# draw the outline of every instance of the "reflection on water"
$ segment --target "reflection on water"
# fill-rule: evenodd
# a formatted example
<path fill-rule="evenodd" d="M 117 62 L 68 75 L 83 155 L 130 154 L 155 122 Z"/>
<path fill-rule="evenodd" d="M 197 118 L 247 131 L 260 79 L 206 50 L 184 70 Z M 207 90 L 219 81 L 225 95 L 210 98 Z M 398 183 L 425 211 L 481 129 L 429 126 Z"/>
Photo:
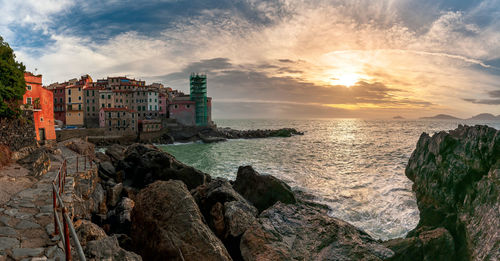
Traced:
<path fill-rule="evenodd" d="M 251 165 L 261 173 L 274 175 L 284 180 L 294 188 L 306 190 L 317 196 L 319 201 L 328 205 L 331 209 L 331 215 L 345 220 L 363 229 L 376 238 L 386 239 L 403 236 L 418 224 L 418 212 L 414 195 L 411 190 L 411 183 L 404 174 L 404 169 L 421 133 L 455 129 L 459 122 L 447 121 L 370 121 L 354 119 L 341 119 L 337 120 L 231 120 L 217 121 L 218 126 L 239 129 L 255 129 L 293 127 L 306 132 L 304 136 L 295 136 L 291 138 L 276 138 L 245 140 L 233 140 L 226 142 L 211 144 L 194 143 L 194 144 L 161 146 L 162 148 L 176 156 L 179 160 L 215 176 L 235 179 L 238 166 Z M 498 128 L 499 123 L 488 123 L 488 125 Z"/>

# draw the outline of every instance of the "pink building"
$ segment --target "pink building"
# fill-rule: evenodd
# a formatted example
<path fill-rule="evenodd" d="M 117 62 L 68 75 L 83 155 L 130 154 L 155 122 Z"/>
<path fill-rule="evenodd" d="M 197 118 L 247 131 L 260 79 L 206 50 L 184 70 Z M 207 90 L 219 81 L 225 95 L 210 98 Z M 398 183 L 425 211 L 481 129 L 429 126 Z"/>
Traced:
<path fill-rule="evenodd" d="M 190 100 L 190 96 L 182 96 L 174 97 L 172 101 L 169 105 L 169 118 L 176 119 L 177 122 L 184 125 L 192 126 L 196 125 L 195 108 L 195 102 Z"/>
<path fill-rule="evenodd" d="M 159 96 L 159 115 L 164 118 L 169 118 L 168 112 L 167 95 L 164 93 L 160 93 Z"/>

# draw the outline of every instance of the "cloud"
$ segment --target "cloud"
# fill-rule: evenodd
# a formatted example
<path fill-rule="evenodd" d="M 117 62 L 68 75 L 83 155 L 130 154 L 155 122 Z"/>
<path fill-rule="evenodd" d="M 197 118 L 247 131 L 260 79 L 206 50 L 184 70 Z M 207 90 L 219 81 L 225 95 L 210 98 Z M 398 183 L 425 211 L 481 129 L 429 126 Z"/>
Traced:
<path fill-rule="evenodd" d="M 461 97 L 471 97 L 479 102 L 488 100 L 484 93 L 495 88 L 499 79 L 499 69 L 489 62 L 500 58 L 500 19 L 493 14 L 499 10 L 500 0 L 484 0 L 477 3 L 447 0 L 397 1 L 392 0 L 372 1 L 324 0 L 302 1 L 296 0 L 194 1 L 149 1 L 145 3 L 133 1 L 41 1 L 4 1 L 0 5 L 0 34 L 7 34 L 19 57 L 32 70 L 36 67 L 44 76 L 45 82 L 63 81 L 87 73 L 97 78 L 113 75 L 127 75 L 152 81 L 161 81 L 167 85 L 188 91 L 188 77 L 191 72 L 207 72 L 209 79 L 209 93 L 215 100 L 266 101 L 266 106 L 302 106 L 306 112 L 313 108 L 331 113 L 333 106 L 348 108 L 334 112 L 341 114 L 359 113 L 362 107 L 393 109 L 408 108 L 408 113 L 417 114 L 416 108 L 428 110 L 451 110 L 457 115 L 496 110 L 487 103 L 472 103 Z M 349 88 L 338 84 L 346 74 L 358 82 Z"/>

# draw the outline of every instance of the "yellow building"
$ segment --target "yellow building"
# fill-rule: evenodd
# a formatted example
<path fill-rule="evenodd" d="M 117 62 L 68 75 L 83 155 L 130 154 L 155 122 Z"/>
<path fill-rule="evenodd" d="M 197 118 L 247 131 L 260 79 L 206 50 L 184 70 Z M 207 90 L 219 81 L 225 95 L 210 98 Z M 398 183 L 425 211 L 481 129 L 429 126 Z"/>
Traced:
<path fill-rule="evenodd" d="M 66 125 L 73 126 L 84 126 L 84 113 L 83 108 L 84 110 L 83 97 L 83 85 L 77 84 L 75 85 L 71 85 L 66 87 L 66 102 L 67 106 L 66 115 Z"/>

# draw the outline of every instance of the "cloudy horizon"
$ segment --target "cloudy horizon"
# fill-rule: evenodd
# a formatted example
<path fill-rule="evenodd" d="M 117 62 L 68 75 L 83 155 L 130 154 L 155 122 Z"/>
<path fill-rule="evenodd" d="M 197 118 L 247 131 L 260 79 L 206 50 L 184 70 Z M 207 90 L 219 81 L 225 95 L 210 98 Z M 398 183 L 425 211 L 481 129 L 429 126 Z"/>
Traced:
<path fill-rule="evenodd" d="M 258 0 L 166 1 L 89 1 L 77 0 L 15 1 L 0 0 L 0 35 L 8 42 L 27 69 L 42 74 L 46 85 L 89 74 L 94 80 L 112 76 L 126 76 L 151 82 L 159 82 L 188 93 L 188 77 L 191 72 L 208 73 L 208 93 L 214 100 L 214 118 L 387 118 L 399 115 L 410 118 L 444 113 L 465 118 L 480 113 L 500 114 L 500 0 L 467 1 L 351 0 L 285 0 L 263 1 Z"/>

